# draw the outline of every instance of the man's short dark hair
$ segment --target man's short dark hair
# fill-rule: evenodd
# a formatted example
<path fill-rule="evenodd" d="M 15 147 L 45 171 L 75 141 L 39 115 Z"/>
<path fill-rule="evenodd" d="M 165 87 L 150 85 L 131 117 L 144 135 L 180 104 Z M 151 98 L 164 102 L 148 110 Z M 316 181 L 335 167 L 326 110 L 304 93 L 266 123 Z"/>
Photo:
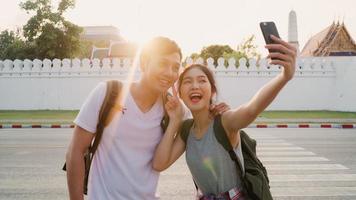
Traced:
<path fill-rule="evenodd" d="M 168 55 L 174 53 L 178 53 L 180 57 L 180 59 L 182 59 L 182 55 L 181 50 L 176 42 L 168 38 L 164 37 L 155 37 L 143 46 L 141 52 L 140 58 L 141 62 L 145 62 L 151 57 L 157 55 Z"/>

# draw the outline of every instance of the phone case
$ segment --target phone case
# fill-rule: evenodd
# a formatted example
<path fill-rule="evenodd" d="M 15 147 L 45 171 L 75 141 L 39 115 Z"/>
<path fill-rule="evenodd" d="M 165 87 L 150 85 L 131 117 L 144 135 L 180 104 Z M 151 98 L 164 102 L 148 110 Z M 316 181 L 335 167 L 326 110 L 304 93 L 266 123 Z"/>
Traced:
<path fill-rule="evenodd" d="M 272 39 L 271 40 L 270 35 L 273 35 L 279 38 L 280 38 L 278 31 L 274 22 L 261 22 L 260 25 L 261 30 L 263 34 L 266 44 L 272 44 L 274 43 Z"/>

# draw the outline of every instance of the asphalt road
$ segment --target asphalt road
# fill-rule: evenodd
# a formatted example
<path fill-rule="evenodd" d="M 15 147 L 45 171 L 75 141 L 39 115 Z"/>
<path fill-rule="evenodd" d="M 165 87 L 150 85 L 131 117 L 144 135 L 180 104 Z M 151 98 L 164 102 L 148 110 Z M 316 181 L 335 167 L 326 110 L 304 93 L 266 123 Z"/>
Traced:
<path fill-rule="evenodd" d="M 274 199 L 328 199 L 356 199 L 356 129 L 289 129 L 246 129 L 247 133 L 258 141 L 258 154 L 268 170 Z M 7 200 L 24 199 L 43 200 L 68 199 L 66 185 L 65 173 L 61 169 L 65 156 L 65 152 L 71 136 L 72 129 L 0 129 L 0 200 Z M 195 188 L 185 162 L 184 155 L 170 168 L 161 174 L 159 185 L 159 191 L 162 199 L 194 199 Z"/>

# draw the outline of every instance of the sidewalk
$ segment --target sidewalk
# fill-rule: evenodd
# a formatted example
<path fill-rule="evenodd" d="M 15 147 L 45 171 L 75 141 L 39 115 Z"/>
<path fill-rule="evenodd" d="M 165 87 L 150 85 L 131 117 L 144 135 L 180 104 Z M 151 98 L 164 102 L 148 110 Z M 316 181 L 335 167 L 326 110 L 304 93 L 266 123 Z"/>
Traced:
<path fill-rule="evenodd" d="M 68 124 L 73 123 L 73 120 L 63 119 L 0 119 L 0 124 L 4 124 L 4 122 L 10 123 L 23 124 L 27 124 L 33 122 L 40 123 L 40 124 L 57 123 L 59 122 L 70 123 Z"/>
<path fill-rule="evenodd" d="M 247 128 L 356 128 L 356 119 L 350 118 L 334 118 L 324 119 L 302 118 L 304 119 L 296 118 L 277 119 L 265 118 L 258 118 Z M 74 126 L 73 120 L 63 119 L 18 119 L 14 120 L 0 120 L 0 129 L 9 128 L 73 128 Z"/>
<path fill-rule="evenodd" d="M 307 118 L 267 118 L 258 117 L 253 123 L 257 124 L 264 123 L 341 123 L 339 124 L 346 123 L 356 123 L 356 119 L 350 118 L 327 118 L 323 119 Z M 44 124 L 60 122 L 69 123 L 73 123 L 73 120 L 63 119 L 7 119 L 9 120 L 0 119 L 0 124 L 4 124 L 4 122 L 10 123 L 13 124 L 13 123 L 18 124 L 24 124 L 32 122 L 40 123 L 41 124 L 46 123 Z"/>

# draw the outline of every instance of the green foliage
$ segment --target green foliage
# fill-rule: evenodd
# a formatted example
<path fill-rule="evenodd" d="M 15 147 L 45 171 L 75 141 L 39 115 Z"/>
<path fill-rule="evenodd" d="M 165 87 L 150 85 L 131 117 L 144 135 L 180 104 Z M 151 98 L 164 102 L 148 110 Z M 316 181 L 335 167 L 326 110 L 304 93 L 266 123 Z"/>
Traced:
<path fill-rule="evenodd" d="M 32 59 L 34 58 L 43 59 L 47 58 L 52 59 L 57 58 L 61 59 L 66 58 L 72 58 L 81 54 L 82 46 L 80 39 L 80 35 L 82 31 L 82 28 L 66 20 L 63 15 L 66 10 L 74 7 L 75 0 L 60 0 L 57 10 L 52 8 L 51 0 L 26 0 L 25 2 L 21 2 L 19 6 L 29 14 L 34 14 L 23 27 L 23 38 L 19 32 L 15 33 L 7 30 L 1 32 L 0 41 L 0 59 L 26 59 L 24 58 Z"/>
<path fill-rule="evenodd" d="M 196 53 L 194 53 L 190 55 L 190 59 L 191 58 L 194 60 L 200 57 L 200 54 Z"/>
<path fill-rule="evenodd" d="M 183 61 L 182 66 L 185 66 L 183 67 L 187 66 L 187 60 L 189 57 L 192 58 L 194 60 L 198 59 L 200 56 L 201 55 L 197 53 L 193 53 L 188 57 L 185 57 L 187 58 Z"/>
<path fill-rule="evenodd" d="M 92 52 L 93 42 L 91 41 L 85 40 L 81 40 L 80 43 L 80 47 L 79 52 L 76 57 L 81 59 L 86 58 L 90 58 Z"/>
<path fill-rule="evenodd" d="M 69 8 L 74 7 L 75 0 L 61 0 L 56 11 L 53 11 L 51 4 L 51 0 L 27 0 L 26 2 L 20 3 L 20 7 L 28 12 L 35 12 L 35 15 L 31 17 L 23 28 L 24 30 L 24 37 L 30 42 L 34 42 L 37 54 L 36 56 L 41 59 L 47 58 L 51 59 L 58 58 L 62 59 L 65 58 L 73 58 L 80 52 L 80 34 L 83 29 L 75 25 L 68 21 L 63 17 L 63 13 Z"/>
<path fill-rule="evenodd" d="M 243 57 L 244 57 L 247 59 L 254 58 L 258 60 L 261 58 L 261 54 L 259 53 L 257 49 L 259 47 L 254 43 L 255 41 L 255 36 L 253 35 L 251 35 L 240 44 L 237 47 L 237 52 L 241 52 Z"/>
<path fill-rule="evenodd" d="M 259 60 L 261 56 L 257 49 L 257 45 L 254 44 L 255 40 L 255 36 L 251 34 L 251 36 L 244 40 L 238 45 L 236 50 L 232 49 L 230 46 L 226 45 L 211 45 L 207 47 L 205 47 L 201 50 L 200 54 L 194 53 L 189 56 L 193 59 L 197 59 L 198 57 L 202 57 L 206 62 L 206 59 L 210 57 L 214 59 L 214 64 L 217 65 L 217 59 L 221 57 L 225 58 L 225 65 L 227 65 L 227 63 L 228 59 L 233 58 L 237 61 L 242 58 L 246 58 L 247 60 L 251 58 L 256 58 L 254 59 Z"/>
<path fill-rule="evenodd" d="M 238 62 L 241 58 L 245 57 L 246 58 L 244 55 L 244 53 L 239 51 L 234 51 L 231 53 L 225 53 L 224 52 L 223 57 L 225 60 L 225 66 L 227 66 L 227 63 L 230 58 L 234 58 L 236 61 L 236 63 L 237 67 L 239 63 Z"/>
<path fill-rule="evenodd" d="M 17 32 L 5 30 L 0 33 L 0 59 L 2 60 L 9 59 L 13 60 L 17 58 L 18 59 L 24 59 L 28 58 L 30 59 L 34 57 L 33 53 L 31 43 L 27 43 L 20 37 L 20 33 L 19 29 Z"/>
<path fill-rule="evenodd" d="M 210 57 L 214 59 L 214 64 L 217 65 L 217 62 L 218 58 L 223 57 L 224 53 L 232 53 L 234 50 L 228 45 L 211 45 L 207 47 L 205 47 L 202 49 L 200 54 L 199 57 L 202 57 L 204 60 L 205 61 Z"/>
<path fill-rule="evenodd" d="M 68 8 L 74 8 L 75 4 L 75 0 L 68 0 L 64 1 L 61 1 L 59 4 L 58 8 L 58 12 L 61 16 Z"/>

